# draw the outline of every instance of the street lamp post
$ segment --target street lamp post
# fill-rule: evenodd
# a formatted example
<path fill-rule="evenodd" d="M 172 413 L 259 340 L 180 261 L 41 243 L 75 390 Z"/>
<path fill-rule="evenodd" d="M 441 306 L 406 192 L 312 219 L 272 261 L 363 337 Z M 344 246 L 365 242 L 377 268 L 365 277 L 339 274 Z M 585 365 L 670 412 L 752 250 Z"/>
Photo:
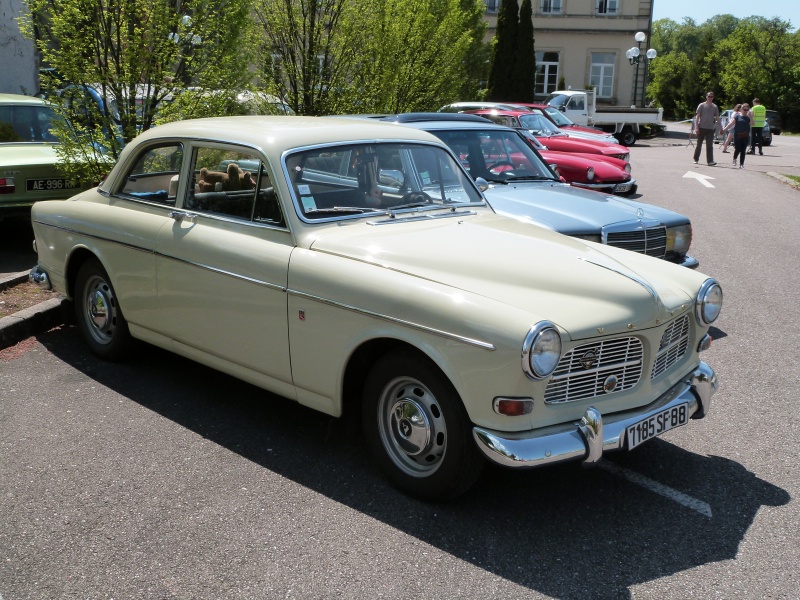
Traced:
<path fill-rule="evenodd" d="M 637 46 L 633 47 L 626 51 L 626 55 L 631 65 L 636 65 L 634 84 L 633 100 L 634 106 L 637 104 L 639 72 L 639 65 L 642 58 L 646 59 L 646 68 L 650 61 L 656 57 L 657 53 L 655 49 L 648 49 L 644 55 L 641 53 L 641 44 L 646 40 L 646 34 L 643 32 L 637 32 L 634 37 Z M 642 99 L 642 105 L 644 105 L 645 95 L 645 85 L 643 82 Z"/>

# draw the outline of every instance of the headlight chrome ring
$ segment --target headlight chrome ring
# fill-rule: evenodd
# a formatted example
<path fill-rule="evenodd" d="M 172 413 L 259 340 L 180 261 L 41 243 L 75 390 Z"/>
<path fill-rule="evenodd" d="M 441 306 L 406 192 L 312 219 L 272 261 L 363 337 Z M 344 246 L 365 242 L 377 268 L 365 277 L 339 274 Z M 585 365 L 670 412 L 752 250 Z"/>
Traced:
<path fill-rule="evenodd" d="M 523 344 L 522 359 L 522 369 L 529 378 L 535 380 L 540 380 L 550 376 L 557 366 L 561 357 L 562 347 L 561 337 L 555 325 L 548 321 L 541 321 L 532 327 L 528 333 Z"/>
<path fill-rule="evenodd" d="M 698 322 L 702 325 L 710 325 L 717 319 L 721 311 L 723 300 L 723 293 L 720 284 L 714 279 L 709 278 L 705 281 L 699 290 L 696 301 L 696 315 Z"/>

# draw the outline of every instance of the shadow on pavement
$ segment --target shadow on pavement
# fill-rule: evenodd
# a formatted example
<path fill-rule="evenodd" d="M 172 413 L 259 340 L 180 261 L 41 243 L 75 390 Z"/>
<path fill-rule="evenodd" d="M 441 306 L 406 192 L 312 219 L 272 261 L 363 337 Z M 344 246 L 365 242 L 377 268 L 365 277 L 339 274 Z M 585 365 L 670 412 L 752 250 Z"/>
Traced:
<path fill-rule="evenodd" d="M 447 504 L 426 504 L 405 496 L 389 486 L 375 469 L 356 428 L 162 350 L 142 344 L 137 357 L 124 364 L 103 363 L 91 356 L 72 326 L 43 333 L 38 339 L 55 355 L 104 386 L 251 461 L 495 575 L 557 599 L 630 598 L 629 587 L 717 561 L 736 559 L 738 548 L 761 506 L 783 506 L 791 498 L 786 491 L 758 478 L 737 462 L 721 457 L 697 455 L 658 438 L 632 453 L 617 454 L 608 460 L 708 503 L 713 514 L 710 518 L 598 469 L 587 469 L 571 464 L 524 472 L 487 468 L 476 486 L 464 496 Z M 689 423 L 701 436 L 703 421 Z"/>

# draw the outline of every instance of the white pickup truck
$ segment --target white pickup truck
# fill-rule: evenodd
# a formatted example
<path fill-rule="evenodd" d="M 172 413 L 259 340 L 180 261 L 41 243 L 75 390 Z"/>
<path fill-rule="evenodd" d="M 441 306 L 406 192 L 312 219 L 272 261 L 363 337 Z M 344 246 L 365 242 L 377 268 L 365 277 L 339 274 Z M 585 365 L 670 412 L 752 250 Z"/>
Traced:
<path fill-rule="evenodd" d="M 559 109 L 569 118 L 577 124 L 597 127 L 614 135 L 620 143 L 626 146 L 633 145 L 643 133 L 652 133 L 663 129 L 662 119 L 663 113 L 663 108 L 645 108 L 606 106 L 597 107 L 595 94 L 594 90 L 564 90 L 552 92 L 548 97 L 546 103 Z"/>

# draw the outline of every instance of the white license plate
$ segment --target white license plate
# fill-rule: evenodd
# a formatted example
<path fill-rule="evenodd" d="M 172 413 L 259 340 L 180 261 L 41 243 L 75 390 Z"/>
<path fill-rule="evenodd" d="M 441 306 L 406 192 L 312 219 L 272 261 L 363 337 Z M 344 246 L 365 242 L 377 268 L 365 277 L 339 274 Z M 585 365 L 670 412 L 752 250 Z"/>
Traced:
<path fill-rule="evenodd" d="M 74 189 L 80 187 L 74 182 L 64 178 L 48 178 L 44 179 L 26 179 L 26 187 L 27 191 L 46 191 L 66 189 Z"/>
<path fill-rule="evenodd" d="M 689 418 L 688 411 L 688 403 L 685 403 L 662 411 L 627 428 L 626 432 L 627 440 L 627 446 L 629 450 L 652 438 L 659 436 L 665 432 L 688 423 Z"/>

